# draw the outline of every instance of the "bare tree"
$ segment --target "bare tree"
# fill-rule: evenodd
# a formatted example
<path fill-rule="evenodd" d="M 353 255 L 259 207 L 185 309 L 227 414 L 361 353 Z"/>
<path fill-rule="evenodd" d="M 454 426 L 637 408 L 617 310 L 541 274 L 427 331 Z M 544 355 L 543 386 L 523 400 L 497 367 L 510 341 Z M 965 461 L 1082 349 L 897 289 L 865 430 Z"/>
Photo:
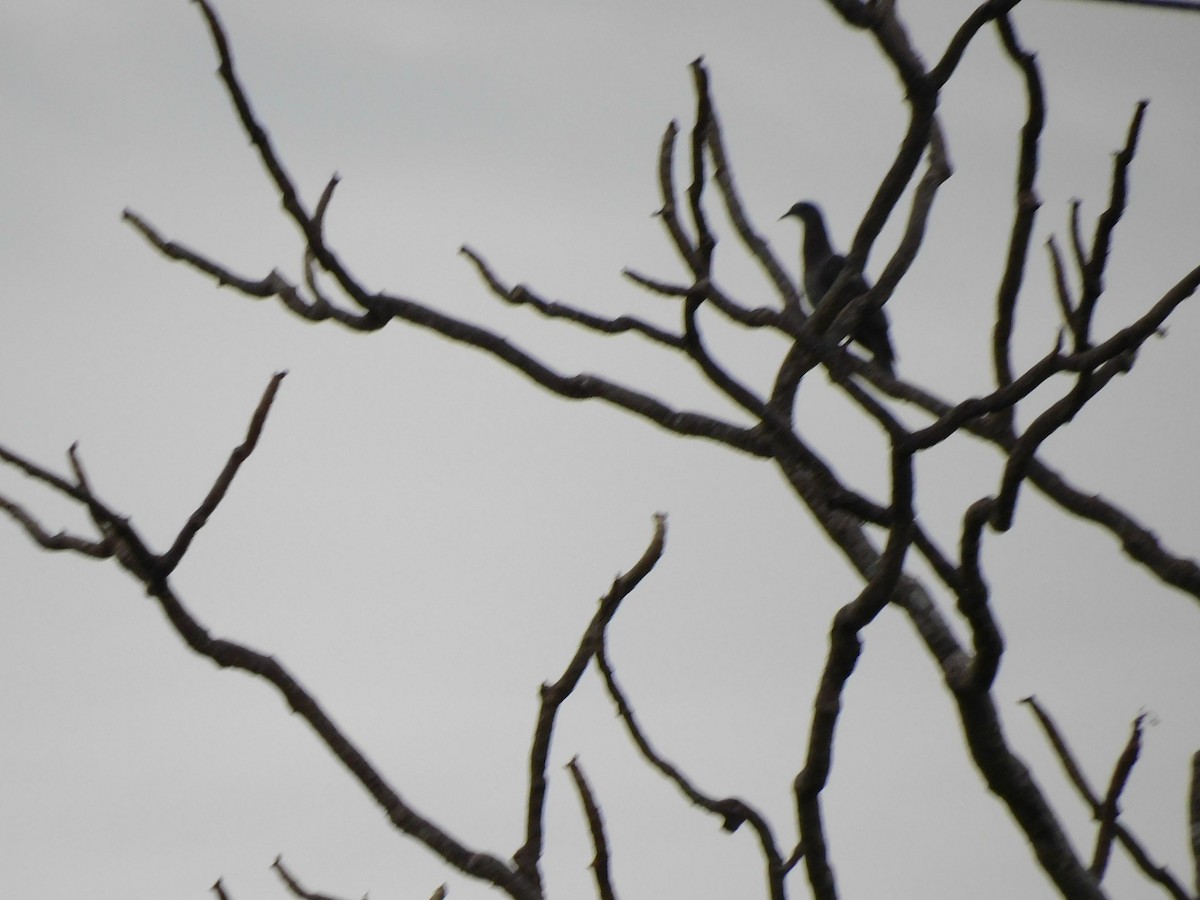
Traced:
<path fill-rule="evenodd" d="M 1163 545 L 1148 525 L 1047 463 L 1038 451 L 1118 377 L 1133 370 L 1139 352 L 1200 285 L 1199 265 L 1118 328 L 1102 335 L 1096 321 L 1114 235 L 1128 204 L 1128 178 L 1147 108 L 1138 104 L 1113 163 L 1107 206 L 1089 230 L 1078 202 L 1071 207 L 1066 247 L 1051 239 L 1046 248 L 1062 322 L 1045 355 L 1028 367 L 1016 363 L 1013 322 L 1030 262 L 1038 200 L 1039 144 L 1046 116 L 1041 70 L 1008 16 L 1018 0 L 986 1 L 967 17 L 931 66 L 918 56 L 892 3 L 828 0 L 847 26 L 868 34 L 905 88 L 908 128 L 824 296 L 804 295 L 756 227 L 739 194 L 703 60 L 692 63 L 696 116 L 685 133 L 673 122 L 663 135 L 658 164 L 662 224 L 687 274 L 682 280 L 626 270 L 629 280 L 676 305 L 679 325 L 667 329 L 635 315 L 608 318 L 507 283 L 478 250 L 462 250 L 494 297 L 600 336 L 633 334 L 697 368 L 714 393 L 740 412 L 725 417 L 673 408 L 652 389 L 587 374 L 566 375 L 498 333 L 407 296 L 369 289 L 335 250 L 324 225 L 339 179 L 331 177 L 314 206 L 306 204 L 239 80 L 228 38 L 209 0 L 197 0 L 220 61 L 219 73 L 240 121 L 304 244 L 302 284 L 273 269 L 266 276 L 247 275 L 164 235 L 140 214 L 127 209 L 125 219 L 159 252 L 250 298 L 276 298 L 295 316 L 367 333 L 407 324 L 481 351 L 562 398 L 598 400 L 677 436 L 703 439 L 776 466 L 791 491 L 863 583 L 832 617 L 824 672 L 812 692 L 808 742 L 793 784 L 796 840 L 745 799 L 714 795 L 658 750 L 617 680 L 606 646 L 606 628 L 665 551 L 666 517 L 658 516 L 647 548 L 602 598 L 559 678 L 544 685 L 531 743 L 524 840 L 513 853 L 472 847 L 406 801 L 285 665 L 266 652 L 212 636 L 179 594 L 171 577 L 255 450 L 284 373 L 275 374 L 218 479 L 165 551 L 156 552 L 131 519 L 101 499 L 73 446 L 66 476 L 2 447 L 0 459 L 87 511 L 96 532 L 89 536 L 53 531 L 22 504 L 0 496 L 0 507 L 42 548 L 114 560 L 140 583 L 191 649 L 223 667 L 240 669 L 270 682 L 378 804 L 392 824 L 460 873 L 522 900 L 542 897 L 549 754 L 557 716 L 593 662 L 634 745 L 646 762 L 730 832 L 750 829 L 761 854 L 762 877 L 773 900 L 798 889 L 788 875 L 801 866 L 813 897 L 838 897 L 824 802 L 847 685 L 861 660 L 863 632 L 890 606 L 904 612 L 934 663 L 953 703 L 969 757 L 1062 897 L 1099 898 L 1114 843 L 1126 851 L 1147 878 L 1176 899 L 1195 896 L 1140 843 L 1120 815 L 1120 799 L 1141 748 L 1141 715 L 1103 793 L 1088 784 L 1052 714 L 1031 696 L 1027 702 L 1097 824 L 1090 860 L 1077 851 L 1043 789 L 1008 741 L 993 688 L 1006 646 L 983 568 L 984 537 L 1011 529 L 1021 492 L 1032 488 L 1066 515 L 1105 530 L 1131 561 L 1158 582 L 1200 600 L 1200 566 Z M 918 256 L 940 188 L 953 172 L 937 106 L 972 42 L 992 29 L 1023 80 L 1025 109 L 1004 272 L 994 290 L 993 389 L 979 396 L 947 398 L 856 354 L 860 326 L 881 314 Z M 916 513 L 914 467 L 920 455 L 949 441 L 982 441 L 1005 459 L 995 490 L 963 508 L 956 547 L 939 542 Z M 823 376 L 885 437 L 889 494 L 877 499 L 849 482 L 818 450 L 812 434 L 822 423 L 798 421 L 794 411 L 801 386 Z M 785 344 L 769 392 L 759 392 L 713 349 L 710 332 L 734 326 Z M 761 270 L 774 295 L 770 303 L 753 305 L 725 288 L 716 274 L 715 247 L 726 229 Z M 593 842 L 596 893 L 615 897 L 602 804 L 576 759 L 569 768 Z M 866 266 L 888 221 L 902 220 L 902 234 L 873 284 L 865 279 Z M 1192 845 L 1200 868 L 1198 790 L 1193 776 L 1191 811 Z M 293 895 L 314 898 L 286 868 L 274 866 Z M 687 187 L 676 187 L 680 155 Z"/>

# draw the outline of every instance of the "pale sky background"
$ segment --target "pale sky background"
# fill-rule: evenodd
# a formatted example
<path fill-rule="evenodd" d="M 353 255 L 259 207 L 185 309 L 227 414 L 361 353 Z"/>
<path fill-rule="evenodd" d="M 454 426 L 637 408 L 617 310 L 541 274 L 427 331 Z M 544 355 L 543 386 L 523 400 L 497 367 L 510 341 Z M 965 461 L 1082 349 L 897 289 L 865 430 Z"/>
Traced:
<path fill-rule="evenodd" d="M 184 0 L 38 0 L 0 9 L 0 262 L 0 443 L 59 469 L 76 439 L 98 491 L 160 548 L 167 546 L 237 442 L 272 371 L 290 370 L 258 451 L 174 578 L 178 592 L 213 632 L 278 655 L 410 802 L 467 843 L 506 857 L 521 843 L 528 747 L 540 681 L 556 679 L 611 578 L 641 555 L 658 509 L 671 514 L 667 555 L 612 625 L 611 656 L 649 735 L 709 793 L 741 795 L 768 814 L 783 845 L 795 838 L 790 783 L 800 765 L 830 617 L 858 586 L 768 465 L 701 442 L 682 442 L 604 406 L 561 402 L 483 356 L 396 324 L 370 337 L 301 322 L 271 303 L 253 303 L 160 258 L 118 219 L 124 206 L 249 276 L 298 268 L 299 244 L 230 109 L 198 11 Z M 741 189 L 758 228 L 791 264 L 799 241 L 794 224 L 774 221 L 798 198 L 818 198 L 844 246 L 898 143 L 904 120 L 897 85 L 864 36 L 847 31 L 815 0 L 730 3 L 227 0 L 219 5 L 253 101 L 310 203 L 334 170 L 344 177 L 328 221 L 331 241 L 365 281 L 492 325 L 565 371 L 601 371 L 687 407 L 726 412 L 685 366 L 661 363 L 636 337 L 593 339 L 495 303 L 455 251 L 469 242 L 510 281 L 609 315 L 629 311 L 672 324 L 674 307 L 621 281 L 623 265 L 671 279 L 680 273 L 656 221 L 655 159 L 663 127 L 693 114 L 689 61 L 704 53 Z M 219 875 L 237 900 L 286 896 L 267 866 L 281 852 L 309 888 L 346 897 L 421 900 L 447 880 L 452 899 L 491 896 L 397 833 L 269 686 L 194 657 L 116 565 L 41 553 L 7 520 L 0 534 L 0 884 L 10 897 L 204 898 Z M 1109 537 L 1024 493 L 1014 531 L 986 538 L 994 605 L 1011 644 L 996 692 L 1011 738 L 1087 854 L 1093 827 L 1018 699 L 1035 692 L 1056 716 L 1096 784 L 1104 784 L 1139 710 L 1154 721 L 1124 802 L 1127 825 L 1184 881 L 1190 876 L 1184 807 L 1190 754 L 1200 746 L 1200 608 L 1127 563 Z M 1098 323 L 1102 335 L 1136 317 L 1200 258 L 1200 17 L 1067 0 L 1026 0 L 1015 22 L 1044 67 L 1049 103 L 1037 244 L 1063 230 L 1069 198 L 1084 197 L 1088 223 L 1106 202 L 1109 168 L 1137 99 L 1152 100 Z M 845 897 L 1042 897 L 1054 893 L 964 753 L 950 698 L 902 616 L 889 610 L 865 633 L 866 655 L 849 688 L 826 805 L 831 856 Z M 942 106 L 957 175 L 944 187 L 925 254 L 890 304 L 900 372 L 955 398 L 986 389 L 988 326 L 1009 218 L 1022 85 L 990 29 L 979 36 Z M 625 897 L 753 898 L 767 892 L 750 829 L 729 837 L 639 761 L 591 672 L 555 732 L 545 869 L 552 896 L 591 897 L 590 847 L 564 762 L 578 753 L 607 816 L 617 890 Z M 1046 448 L 1045 458 L 1140 517 L 1176 552 L 1197 553 L 1199 313 L 1184 307 L 1128 375 Z M 922 460 L 920 512 L 949 549 L 966 505 L 996 488 L 996 454 L 959 442 Z M 862 490 L 884 496 L 882 443 L 814 376 L 800 405 L 806 433 Z M 1021 305 L 1018 356 L 1027 363 L 1048 350 L 1058 323 L 1040 248 Z M 933 59 L 971 3 L 903 3 L 916 43 Z M 80 514 L 8 471 L 0 490 L 27 502 L 49 528 L 84 527 Z M 713 338 L 751 382 L 765 378 L 777 344 L 716 333 Z M 729 240 L 718 248 L 718 269 L 751 305 L 770 297 Z M 1117 855 L 1110 878 L 1113 897 L 1161 897 Z M 792 895 L 809 895 L 798 869 Z"/>

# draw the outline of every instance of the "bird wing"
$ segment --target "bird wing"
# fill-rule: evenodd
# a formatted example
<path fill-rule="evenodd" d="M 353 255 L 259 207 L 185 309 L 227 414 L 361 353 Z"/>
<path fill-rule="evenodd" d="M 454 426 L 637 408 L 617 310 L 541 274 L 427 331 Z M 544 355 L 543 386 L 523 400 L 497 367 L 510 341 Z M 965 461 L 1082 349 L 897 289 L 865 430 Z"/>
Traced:
<path fill-rule="evenodd" d="M 806 266 L 805 277 L 805 288 L 810 304 L 815 308 L 833 285 L 845 264 L 845 257 L 839 254 L 832 253 L 826 259 L 815 266 Z"/>
<path fill-rule="evenodd" d="M 893 372 L 895 355 L 889 337 L 889 322 L 882 307 L 866 311 L 850 338 L 869 351 L 874 359 L 888 371 Z M 834 252 L 813 272 L 806 272 L 806 291 L 814 308 L 830 289 L 844 267 L 845 257 Z M 867 292 L 869 286 L 863 277 L 859 276 L 846 294 L 846 303 Z"/>

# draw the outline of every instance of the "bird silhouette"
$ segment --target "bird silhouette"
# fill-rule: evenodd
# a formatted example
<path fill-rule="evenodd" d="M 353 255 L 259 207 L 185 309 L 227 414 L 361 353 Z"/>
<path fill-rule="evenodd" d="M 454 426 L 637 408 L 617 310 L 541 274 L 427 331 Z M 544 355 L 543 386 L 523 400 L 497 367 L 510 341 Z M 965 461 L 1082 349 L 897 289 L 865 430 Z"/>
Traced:
<path fill-rule="evenodd" d="M 845 265 L 845 257 L 835 252 L 830 242 L 822 213 L 818 206 L 808 201 L 795 203 L 782 218 L 796 217 L 804 224 L 802 255 L 804 289 L 814 309 L 834 283 Z M 851 335 L 851 339 L 869 351 L 876 363 L 892 375 L 895 356 L 889 336 L 889 323 L 885 312 L 880 306 L 865 311 Z M 847 302 L 867 292 L 869 286 L 862 276 L 856 276 L 847 293 Z"/>

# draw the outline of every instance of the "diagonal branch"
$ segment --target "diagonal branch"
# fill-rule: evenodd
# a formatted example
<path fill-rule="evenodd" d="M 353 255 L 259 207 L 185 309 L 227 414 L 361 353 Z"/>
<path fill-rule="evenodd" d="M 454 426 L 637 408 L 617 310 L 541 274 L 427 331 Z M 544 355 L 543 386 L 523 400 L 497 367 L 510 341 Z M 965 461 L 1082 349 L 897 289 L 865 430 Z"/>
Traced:
<path fill-rule="evenodd" d="M 278 690 L 291 708 L 307 722 L 327 748 L 371 795 L 398 829 L 409 835 L 464 874 L 488 882 L 516 900 L 540 900 L 540 892 L 495 856 L 470 849 L 406 803 L 334 722 L 317 701 L 276 658 L 235 642 L 212 637 L 208 629 L 195 618 L 169 584 L 168 573 L 179 558 L 154 554 L 128 519 L 117 514 L 98 498 L 89 483 L 75 446 L 68 453 L 76 484 L 72 484 L 5 451 L 4 459 L 86 508 L 104 538 L 103 545 L 158 604 L 176 632 L 193 651 L 214 661 L 219 667 L 238 669 L 267 681 Z M 254 415 L 246 442 L 237 449 L 203 505 L 182 530 L 175 548 L 181 557 L 192 537 L 222 498 L 238 467 L 253 450 L 282 375 L 274 377 Z M 213 887 L 219 896 L 226 896 L 219 882 Z"/>
<path fill-rule="evenodd" d="M 1134 719 L 1129 740 L 1117 762 L 1110 780 L 1109 788 L 1100 807 L 1099 825 L 1091 869 L 1098 882 L 1103 879 L 1109 859 L 1119 813 L 1119 801 L 1140 753 L 1143 722 L 1146 714 L 1140 714 Z"/>
<path fill-rule="evenodd" d="M 276 872 L 280 879 L 292 894 L 302 900 L 338 900 L 338 898 L 323 894 L 306 890 L 283 864 L 281 856 L 277 856 L 271 866 Z"/>
<path fill-rule="evenodd" d="M 574 690 L 592 657 L 599 651 L 605 630 L 623 601 L 652 570 L 664 551 L 666 532 L 666 516 L 660 513 L 655 515 L 655 531 L 652 539 L 642 556 L 627 573 L 618 576 L 609 591 L 601 600 L 570 661 L 557 681 L 552 684 L 543 684 L 541 690 L 541 704 L 530 750 L 530 781 L 528 798 L 525 843 L 512 855 L 519 876 L 540 895 L 543 891 L 540 864 L 544 843 L 543 824 L 547 783 L 546 773 L 553 730 L 558 710 Z"/>
<path fill-rule="evenodd" d="M 1097 820 L 1101 818 L 1103 806 L 1101 801 L 1089 784 L 1057 726 L 1049 714 L 1032 695 L 1019 701 L 1029 706 L 1070 780 Z M 1159 884 L 1176 900 L 1194 900 L 1174 877 L 1168 868 L 1154 863 L 1139 842 L 1127 828 L 1119 822 L 1114 825 L 1116 838 L 1142 872 L 1153 881 Z"/>
<path fill-rule="evenodd" d="M 191 515 L 179 533 L 171 547 L 160 559 L 159 577 L 166 577 L 176 568 L 186 553 L 199 530 L 204 526 L 225 496 L 240 467 L 254 451 L 280 384 L 287 372 L 280 371 L 272 377 L 252 417 L 245 441 L 233 450 L 228 461 L 199 507 Z"/>
<path fill-rule="evenodd" d="M 757 835 L 767 866 L 767 878 L 772 900 L 785 900 L 783 877 L 791 866 L 785 867 L 769 824 L 762 814 L 740 798 L 732 797 L 718 799 L 699 790 L 679 768 L 664 758 L 655 750 L 640 725 L 628 700 L 619 685 L 602 639 L 595 658 L 618 713 L 636 747 L 649 764 L 675 785 L 695 805 L 723 819 L 722 827 L 728 832 L 734 832 L 744 823 L 749 823 Z"/>
<path fill-rule="evenodd" d="M 593 871 L 600 900 L 616 900 L 611 881 L 609 866 L 609 854 L 602 814 L 576 756 L 567 765 L 583 805 L 591 836 L 595 853 L 591 867 Z"/>

